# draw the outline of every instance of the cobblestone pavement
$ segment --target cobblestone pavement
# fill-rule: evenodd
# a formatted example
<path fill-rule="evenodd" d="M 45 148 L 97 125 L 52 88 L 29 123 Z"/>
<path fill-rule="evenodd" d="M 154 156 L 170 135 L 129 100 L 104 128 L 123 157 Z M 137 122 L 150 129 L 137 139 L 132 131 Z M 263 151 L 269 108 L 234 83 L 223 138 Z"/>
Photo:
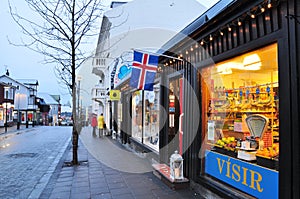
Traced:
<path fill-rule="evenodd" d="M 79 160 L 81 164 L 77 166 L 66 166 L 63 162 L 69 162 L 72 158 L 72 148 L 70 144 L 61 162 L 40 198 L 47 198 L 54 199 L 58 198 L 83 199 L 93 198 L 122 199 L 149 199 L 160 198 L 164 199 L 199 198 L 217 198 L 214 194 L 204 197 L 198 194 L 189 188 L 178 190 L 172 190 L 161 181 L 148 169 L 152 166 L 146 165 L 147 159 L 138 156 L 127 149 L 118 142 L 107 137 L 93 137 L 91 128 L 86 128 L 81 132 L 78 152 Z M 131 171 L 129 165 L 133 165 Z"/>
<path fill-rule="evenodd" d="M 152 172 L 151 164 L 148 159 L 140 155 L 129 149 L 126 145 L 122 145 L 117 141 L 107 137 L 100 138 L 91 134 L 92 130 L 89 126 L 84 128 L 80 135 L 78 153 L 78 157 L 80 164 L 76 166 L 68 164 L 72 159 L 72 152 L 71 139 L 72 127 L 38 126 L 37 127 L 27 128 L 16 131 L 11 129 L 6 133 L 0 134 L 0 160 L 1 164 L 0 175 L 0 198 L 5 199 L 12 198 L 55 199 L 59 198 L 64 199 L 87 199 L 91 198 L 136 199 L 160 198 L 164 199 L 199 198 L 221 198 L 216 195 L 205 190 L 205 197 L 203 193 L 199 194 L 190 188 L 178 190 L 172 190 L 156 177 Z"/>
<path fill-rule="evenodd" d="M 0 199 L 11 198 L 38 198 L 46 186 L 64 152 L 70 141 L 71 135 L 71 128 L 40 126 L 36 126 L 36 127 L 22 128 L 16 132 L 13 126 L 7 132 L 0 135 L 0 160 L 1 164 L 0 175 Z"/>

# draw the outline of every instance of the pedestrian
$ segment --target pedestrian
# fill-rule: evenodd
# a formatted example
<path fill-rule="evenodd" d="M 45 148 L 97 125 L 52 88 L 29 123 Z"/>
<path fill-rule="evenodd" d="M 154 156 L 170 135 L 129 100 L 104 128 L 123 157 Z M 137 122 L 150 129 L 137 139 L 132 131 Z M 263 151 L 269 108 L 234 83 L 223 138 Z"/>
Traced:
<path fill-rule="evenodd" d="M 96 136 L 96 129 L 98 125 L 96 114 L 93 114 L 91 122 L 91 126 L 93 127 L 93 136 Z"/>
<path fill-rule="evenodd" d="M 104 130 L 104 117 L 102 112 L 101 114 L 98 118 L 98 122 L 99 136 L 100 138 L 103 134 Z"/>

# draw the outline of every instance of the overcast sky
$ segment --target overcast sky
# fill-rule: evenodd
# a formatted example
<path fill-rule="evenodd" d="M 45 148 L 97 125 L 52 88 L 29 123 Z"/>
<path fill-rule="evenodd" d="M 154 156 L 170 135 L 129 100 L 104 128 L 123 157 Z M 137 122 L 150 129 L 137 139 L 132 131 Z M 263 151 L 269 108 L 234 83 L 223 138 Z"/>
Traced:
<path fill-rule="evenodd" d="M 70 100 L 70 96 L 68 92 L 63 85 L 58 85 L 57 77 L 55 75 L 54 70 L 54 66 L 48 64 L 46 65 L 42 63 L 44 59 L 42 55 L 34 52 L 24 47 L 17 47 L 9 44 L 8 38 L 12 41 L 18 42 L 24 36 L 21 32 L 17 25 L 13 22 L 9 13 L 8 0 L 1 0 L 0 7 L 0 16 L 1 22 L 0 27 L 0 75 L 5 74 L 7 68 L 10 72 L 10 76 L 14 79 L 35 79 L 39 81 L 39 85 L 38 92 L 45 92 L 51 94 L 56 94 L 60 95 L 62 99 L 61 103 L 65 103 Z M 26 13 L 24 9 L 27 7 L 26 3 L 22 0 L 9 0 L 16 5 L 16 7 L 22 11 L 22 13 Z M 199 0 L 204 6 L 209 7 L 216 3 L 219 0 Z M 95 44 L 91 44 L 91 48 L 96 48 L 97 37 L 95 40 Z M 105 0 L 105 4 L 109 5 L 110 0 Z M 29 8 L 27 13 L 30 11 Z M 100 23 L 99 28 L 100 30 Z"/>

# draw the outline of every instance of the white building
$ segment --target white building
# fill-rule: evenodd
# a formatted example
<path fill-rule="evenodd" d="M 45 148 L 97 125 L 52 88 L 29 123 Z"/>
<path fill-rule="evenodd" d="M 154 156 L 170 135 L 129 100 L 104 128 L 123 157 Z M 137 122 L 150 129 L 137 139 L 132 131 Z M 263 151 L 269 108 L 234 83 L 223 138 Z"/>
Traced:
<path fill-rule="evenodd" d="M 95 82 L 96 86 L 92 89 L 94 102 L 93 110 L 97 113 L 103 111 L 107 120 L 110 113 L 109 98 L 107 94 L 109 90 L 114 88 L 119 84 L 129 78 L 132 59 L 132 55 L 133 49 L 137 49 L 154 52 L 158 51 L 163 44 L 174 36 L 184 27 L 193 21 L 197 17 L 207 9 L 196 0 L 171 0 L 167 1 L 155 0 L 134 0 L 110 10 L 106 12 L 103 18 L 94 59 L 92 72 L 99 77 L 99 83 Z"/>
<path fill-rule="evenodd" d="M 8 121 L 12 121 L 12 119 L 16 121 L 18 121 L 24 124 L 28 121 L 28 124 L 32 124 L 33 121 L 36 121 L 36 112 L 38 107 L 37 106 L 35 102 L 38 83 L 37 80 L 33 81 L 27 81 L 29 84 L 27 85 L 9 77 L 8 75 L 4 75 L 0 76 L 0 82 L 15 88 L 14 90 L 13 97 L 13 103 L 10 103 L 8 109 L 8 104 L 2 104 L 0 110 L 0 126 L 4 126 L 4 122 L 6 113 L 8 114 Z M 25 79 L 24 82 L 26 82 L 26 81 Z"/>

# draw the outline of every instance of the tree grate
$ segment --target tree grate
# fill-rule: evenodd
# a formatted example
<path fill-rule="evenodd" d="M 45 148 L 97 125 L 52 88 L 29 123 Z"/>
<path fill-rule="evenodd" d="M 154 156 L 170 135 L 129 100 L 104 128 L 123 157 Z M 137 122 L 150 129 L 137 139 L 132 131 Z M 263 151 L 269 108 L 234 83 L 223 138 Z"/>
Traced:
<path fill-rule="evenodd" d="M 9 157 L 16 158 L 32 158 L 36 156 L 38 154 L 36 153 L 15 153 L 17 154 L 12 154 L 8 155 Z"/>
<path fill-rule="evenodd" d="M 62 167 L 66 167 L 81 166 L 88 166 L 88 161 L 86 160 L 82 161 L 78 161 L 78 164 L 76 165 L 74 165 L 72 161 L 65 161 L 62 166 Z"/>

